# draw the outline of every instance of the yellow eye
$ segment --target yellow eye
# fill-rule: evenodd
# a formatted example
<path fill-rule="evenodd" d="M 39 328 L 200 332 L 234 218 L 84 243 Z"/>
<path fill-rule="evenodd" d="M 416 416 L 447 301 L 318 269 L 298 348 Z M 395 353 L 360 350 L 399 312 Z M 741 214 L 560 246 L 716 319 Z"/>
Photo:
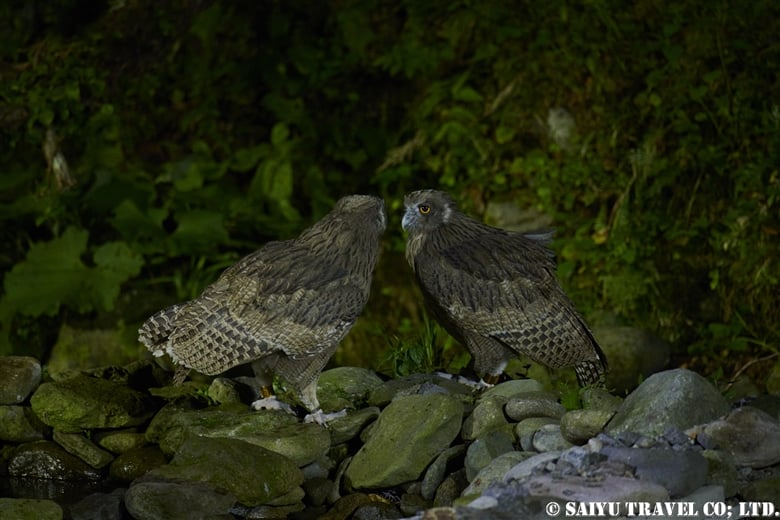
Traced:
<path fill-rule="evenodd" d="M 419 209 L 420 214 L 425 215 L 429 214 L 431 210 L 430 206 L 422 204 L 418 206 L 418 211 Z"/>

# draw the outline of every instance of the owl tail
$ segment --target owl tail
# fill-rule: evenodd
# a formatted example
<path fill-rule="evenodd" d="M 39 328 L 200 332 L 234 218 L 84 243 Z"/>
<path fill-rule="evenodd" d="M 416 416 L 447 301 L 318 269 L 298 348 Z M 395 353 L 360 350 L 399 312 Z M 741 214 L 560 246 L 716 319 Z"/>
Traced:
<path fill-rule="evenodd" d="M 574 368 L 579 383 L 581 387 L 590 386 L 596 386 L 603 387 L 605 384 L 605 379 L 606 371 L 604 365 L 601 361 L 589 361 L 591 360 L 577 363 Z"/>

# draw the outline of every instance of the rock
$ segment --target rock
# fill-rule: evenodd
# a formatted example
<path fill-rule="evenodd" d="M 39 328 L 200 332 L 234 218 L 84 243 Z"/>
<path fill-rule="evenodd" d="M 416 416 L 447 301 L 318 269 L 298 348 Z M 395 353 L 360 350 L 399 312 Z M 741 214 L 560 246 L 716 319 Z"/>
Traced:
<path fill-rule="evenodd" d="M 357 410 L 350 411 L 343 417 L 332 420 L 328 425 L 331 437 L 331 444 L 339 444 L 350 440 L 358 436 L 365 427 L 376 420 L 380 414 L 380 409 L 377 407 L 368 407 Z"/>
<path fill-rule="evenodd" d="M 73 378 L 55 382 L 41 384 L 31 398 L 31 406 L 36 415 L 46 424 L 64 432 L 78 432 L 86 429 L 105 428 L 120 428 L 142 424 L 154 414 L 154 405 L 150 397 L 121 384 L 101 379 L 80 375 Z"/>
<path fill-rule="evenodd" d="M 753 399 L 747 404 L 752 407 L 759 409 L 770 415 L 775 419 L 780 420 L 780 395 L 763 394 Z"/>
<path fill-rule="evenodd" d="M 496 397 L 504 398 L 505 401 L 513 397 L 528 393 L 539 392 L 543 392 L 544 388 L 542 384 L 533 379 L 516 379 L 503 382 L 485 390 L 480 396 L 478 401 Z"/>
<path fill-rule="evenodd" d="M 696 433 L 698 442 L 708 448 L 719 448 L 731 454 L 734 458 L 736 465 L 760 468 L 777 464 L 780 460 L 780 423 L 768 414 L 750 406 L 746 406 L 734 410 L 725 417 L 692 429 Z"/>
<path fill-rule="evenodd" d="M 480 398 L 473 410 L 464 421 L 461 434 L 463 440 L 470 441 L 490 431 L 508 427 L 509 424 L 504 413 L 504 404 L 507 398 L 498 396 Z"/>
<path fill-rule="evenodd" d="M 518 422 L 514 429 L 515 437 L 517 438 L 522 450 L 531 452 L 534 451 L 533 442 L 534 436 L 539 429 L 548 424 L 558 424 L 558 420 L 548 417 L 531 417 Z"/>
<path fill-rule="evenodd" d="M 531 475 L 532 471 L 538 467 L 542 467 L 553 461 L 557 460 L 560 456 L 562 452 L 545 452 L 531 457 L 517 464 L 507 471 L 503 478 L 503 482 L 510 482 L 516 480 L 521 480 Z"/>
<path fill-rule="evenodd" d="M 317 395 L 323 410 L 327 412 L 339 411 L 346 408 L 355 409 L 363 407 L 372 391 L 383 384 L 383 380 L 374 372 L 365 368 L 353 367 L 339 367 L 323 371 L 319 378 L 318 383 Z"/>
<path fill-rule="evenodd" d="M 170 464 L 153 469 L 147 473 L 146 479 L 169 480 L 182 480 L 190 482 L 207 484 L 212 488 L 231 495 L 244 505 L 251 506 L 271 503 L 297 490 L 303 495 L 303 491 L 299 487 L 303 480 L 303 475 L 296 465 L 290 459 L 256 445 L 240 440 L 224 438 L 210 438 L 190 436 L 182 445 Z M 289 505 L 289 503 L 275 503 L 271 505 Z"/>
<path fill-rule="evenodd" d="M 705 484 L 708 466 L 707 461 L 699 452 L 690 450 L 684 451 L 657 448 L 643 449 L 623 447 L 604 446 L 601 451 L 612 462 L 620 462 L 635 468 L 635 475 L 641 480 L 655 483 L 665 487 L 671 497 L 679 497 L 687 495 Z"/>
<path fill-rule="evenodd" d="M 88 465 L 83 461 L 67 452 L 55 443 L 43 440 L 24 444 L 16 448 L 8 461 L 8 474 L 13 477 L 22 477 L 35 479 L 73 481 L 96 481 L 102 478 L 101 473 Z"/>
<path fill-rule="evenodd" d="M 384 502 L 373 502 L 373 503 L 359 507 L 350 518 L 353 520 L 374 520 L 399 519 L 403 516 L 397 507 L 392 504 Z"/>
<path fill-rule="evenodd" d="M 448 468 L 454 465 L 455 461 L 459 462 L 458 466 L 462 466 L 464 456 L 467 448 L 463 445 L 457 445 L 444 450 L 431 464 L 425 472 L 421 485 L 420 495 L 426 500 L 433 500 L 437 490 L 446 477 L 446 473 Z"/>
<path fill-rule="evenodd" d="M 463 405 L 456 397 L 440 394 L 397 396 L 382 412 L 375 424 L 367 441 L 354 456 L 344 475 L 349 487 L 356 489 L 389 487 L 417 479 L 434 458 L 448 447 L 460 431 L 463 412 Z"/>
<path fill-rule="evenodd" d="M 592 329 L 594 337 L 602 348 L 609 362 L 610 367 L 606 377 L 606 386 L 611 389 L 617 394 L 623 394 L 632 390 L 643 380 L 666 367 L 669 360 L 671 349 L 670 345 L 658 337 L 647 331 L 625 326 L 597 326 Z"/>
<path fill-rule="evenodd" d="M 535 455 L 529 452 L 509 451 L 497 456 L 479 471 L 462 493 L 463 496 L 469 496 L 481 494 L 488 487 L 495 483 L 503 481 L 504 476 L 511 468 Z"/>
<path fill-rule="evenodd" d="M 671 426 L 681 429 L 686 429 L 698 424 L 706 423 L 727 413 L 730 407 L 728 403 L 711 383 L 701 376 L 686 369 L 675 369 L 653 374 L 626 398 L 620 409 L 604 430 L 610 434 L 630 431 L 652 436 L 660 435 Z"/>
<path fill-rule="evenodd" d="M 780 476 L 776 476 L 768 478 L 757 480 L 750 483 L 743 487 L 740 491 L 740 496 L 743 501 L 756 502 L 767 502 L 778 505 L 776 511 L 780 511 Z M 761 515 L 764 516 L 779 516 L 776 512 L 769 515 Z"/>
<path fill-rule="evenodd" d="M 76 456 L 94 468 L 99 469 L 104 467 L 111 463 L 114 458 L 112 454 L 100 448 L 82 434 L 66 433 L 54 429 L 53 440 L 61 446 L 68 452 Z"/>
<path fill-rule="evenodd" d="M 501 430 L 494 430 L 479 438 L 469 445 L 466 454 L 465 462 L 466 476 L 470 482 L 474 479 L 481 469 L 487 466 L 492 460 L 501 455 L 508 452 L 514 451 L 513 440 L 512 436 L 506 432 Z"/>
<path fill-rule="evenodd" d="M 198 511 L 198 518 L 209 518 L 229 514 L 237 498 L 227 493 L 218 491 L 206 484 L 197 482 L 169 482 L 147 481 L 142 479 L 133 483 L 125 495 L 125 506 L 135 520 L 157 520 L 165 518 L 176 519 L 192 518 L 193 511 Z"/>
<path fill-rule="evenodd" d="M 312 506 L 319 506 L 325 504 L 332 492 L 335 485 L 334 482 L 325 477 L 315 477 L 304 481 L 302 487 L 305 493 L 305 499 L 306 503 Z"/>
<path fill-rule="evenodd" d="M 241 392 L 241 384 L 231 379 L 223 377 L 216 377 L 211 383 L 208 388 L 207 394 L 210 399 L 217 403 L 242 403 Z"/>
<path fill-rule="evenodd" d="M 40 384 L 42 374 L 41 365 L 35 358 L 26 356 L 4 356 L 0 358 L 0 379 L 3 383 L 0 387 L 0 405 L 14 405 L 19 404 L 25 401 L 33 390 Z"/>
<path fill-rule="evenodd" d="M 597 410 L 602 411 L 617 412 L 623 403 L 623 399 L 610 393 L 606 389 L 595 387 L 590 387 L 582 390 L 580 396 L 582 404 L 582 408 L 588 410 Z"/>
<path fill-rule="evenodd" d="M 125 489 L 120 488 L 110 493 L 94 493 L 87 496 L 70 507 L 70 515 L 72 520 L 92 520 L 96 519 L 105 520 L 123 520 L 125 516 L 123 504 Z"/>
<path fill-rule="evenodd" d="M 614 414 L 614 412 L 608 410 L 588 409 L 574 410 L 566 412 L 561 419 L 560 424 L 560 430 L 564 439 L 573 444 L 581 444 L 586 442 L 591 438 L 596 436 L 607 424 Z"/>
<path fill-rule="evenodd" d="M 533 476 L 523 482 L 523 486 L 527 489 L 530 495 L 548 498 L 556 498 L 567 501 L 594 502 L 660 502 L 669 500 L 669 492 L 662 486 L 652 482 L 607 474 L 596 485 L 588 478 L 577 476 L 555 476 L 547 474 Z"/>
<path fill-rule="evenodd" d="M 704 486 L 694 491 L 690 494 L 675 501 L 677 502 L 693 504 L 690 509 L 693 511 L 700 512 L 705 510 L 705 506 L 708 504 L 725 502 L 726 497 L 725 497 L 723 488 L 719 486 Z"/>
<path fill-rule="evenodd" d="M 561 451 L 572 447 L 573 445 L 562 436 L 560 424 L 547 424 L 540 427 L 533 435 L 532 444 L 535 451 L 542 452 Z"/>
<path fill-rule="evenodd" d="M 46 365 L 49 373 L 55 381 L 71 377 L 80 370 L 108 366 L 119 366 L 134 362 L 142 358 L 146 350 L 138 341 L 129 341 L 123 338 L 122 332 L 116 329 L 101 329 L 83 330 L 64 325 L 60 329 L 58 339 L 50 351 Z"/>
<path fill-rule="evenodd" d="M 732 497 L 737 494 L 738 488 L 738 474 L 733 456 L 723 451 L 717 450 L 703 450 L 701 453 L 708 462 L 708 472 L 705 484 L 710 487 L 714 486 L 721 487 L 726 497 Z"/>
<path fill-rule="evenodd" d="M 446 477 L 437 490 L 433 502 L 434 507 L 438 507 L 452 504 L 461 494 L 468 484 L 465 473 L 465 469 L 461 468 Z"/>
<path fill-rule="evenodd" d="M 421 496 L 413 493 L 404 493 L 401 497 L 399 506 L 402 513 L 408 516 L 424 510 L 428 504 Z"/>
<path fill-rule="evenodd" d="M 406 396 L 419 394 L 422 388 L 433 386 L 438 387 L 445 393 L 453 395 L 470 396 L 473 390 L 468 386 L 458 382 L 451 378 L 447 378 L 432 374 L 414 374 L 406 377 L 386 381 L 371 391 L 367 404 L 370 406 L 377 406 L 381 408 L 385 406 L 398 396 Z"/>
<path fill-rule="evenodd" d="M 63 517 L 63 510 L 57 503 L 51 500 L 45 500 L 18 498 L 0 498 L 0 518 L 20 520 L 61 520 Z"/>
<path fill-rule="evenodd" d="M 50 433 L 51 428 L 41 422 L 28 406 L 4 405 L 0 407 L 0 441 L 16 443 L 22 443 L 45 439 Z"/>
<path fill-rule="evenodd" d="M 112 462 L 109 471 L 109 476 L 113 479 L 120 481 L 129 482 L 141 477 L 151 470 L 169 463 L 166 457 L 157 445 L 150 445 L 135 448 L 122 453 Z"/>
<path fill-rule="evenodd" d="M 116 430 L 93 436 L 99 446 L 113 453 L 118 454 L 126 452 L 132 449 L 139 448 L 147 443 L 144 433 L 131 430 Z"/>
<path fill-rule="evenodd" d="M 560 419 L 567 410 L 558 402 L 557 396 L 551 393 L 545 392 L 536 392 L 534 393 L 527 393 L 516 396 L 508 400 L 505 406 L 505 411 L 511 420 L 518 421 L 532 417 L 548 417 Z"/>

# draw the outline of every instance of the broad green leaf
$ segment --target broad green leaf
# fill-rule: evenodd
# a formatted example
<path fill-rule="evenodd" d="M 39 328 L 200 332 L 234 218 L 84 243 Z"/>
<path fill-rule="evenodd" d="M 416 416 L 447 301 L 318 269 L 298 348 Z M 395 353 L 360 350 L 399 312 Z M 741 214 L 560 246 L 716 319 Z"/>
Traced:
<path fill-rule="evenodd" d="M 31 246 L 24 261 L 17 264 L 5 277 L 4 282 L 6 304 L 25 315 L 53 315 L 57 313 L 62 303 L 73 302 L 80 308 L 88 308 L 90 302 L 79 302 L 82 292 L 83 283 L 90 270 L 81 262 L 81 256 L 85 253 L 88 239 L 88 231 L 70 226 L 61 236 L 48 242 L 36 243 Z"/>
<path fill-rule="evenodd" d="M 96 249 L 93 257 L 95 266 L 87 280 L 87 288 L 96 307 L 111 311 L 119 294 L 121 284 L 139 273 L 144 264 L 143 256 L 134 252 L 123 242 L 107 242 Z"/>
<path fill-rule="evenodd" d="M 223 224 L 223 215 L 218 212 L 202 210 L 195 210 L 175 215 L 179 226 L 171 237 L 173 248 L 172 255 L 182 254 L 189 255 L 206 253 L 215 251 L 218 246 L 227 242 L 229 236 Z"/>

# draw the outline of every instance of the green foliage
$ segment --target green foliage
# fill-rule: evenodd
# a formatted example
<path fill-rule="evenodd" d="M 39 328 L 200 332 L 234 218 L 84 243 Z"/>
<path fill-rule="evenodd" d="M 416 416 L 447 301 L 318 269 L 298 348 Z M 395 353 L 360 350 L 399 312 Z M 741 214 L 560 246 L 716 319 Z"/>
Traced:
<path fill-rule="evenodd" d="M 780 111 L 776 97 L 779 60 L 780 7 L 773 2 L 732 3 L 643 1 L 629 6 L 615 0 L 518 3 L 354 0 L 346 2 L 121 2 L 92 6 L 73 0 L 32 3 L 13 2 L 0 5 L 0 143 L 0 228 L 5 246 L 0 255 L 4 292 L 0 306 L 0 353 L 31 348 L 27 343 L 11 345 L 22 329 L 51 328 L 51 320 L 104 316 L 125 294 L 130 300 L 120 319 L 139 320 L 166 302 L 145 296 L 157 291 L 167 303 L 195 296 L 229 264 L 267 240 L 292 236 L 346 193 L 375 192 L 385 197 L 390 217 L 387 240 L 392 252 L 404 249 L 398 221 L 403 192 L 422 187 L 447 188 L 469 212 L 480 214 L 490 199 L 511 200 L 554 216 L 560 278 L 581 310 L 607 309 L 626 321 L 655 330 L 697 357 L 778 349 L 777 305 L 780 174 Z M 431 342 L 397 343 L 392 371 L 426 370 L 439 363 Z M 386 316 L 385 329 L 401 331 L 425 326 L 412 314 Z"/>

